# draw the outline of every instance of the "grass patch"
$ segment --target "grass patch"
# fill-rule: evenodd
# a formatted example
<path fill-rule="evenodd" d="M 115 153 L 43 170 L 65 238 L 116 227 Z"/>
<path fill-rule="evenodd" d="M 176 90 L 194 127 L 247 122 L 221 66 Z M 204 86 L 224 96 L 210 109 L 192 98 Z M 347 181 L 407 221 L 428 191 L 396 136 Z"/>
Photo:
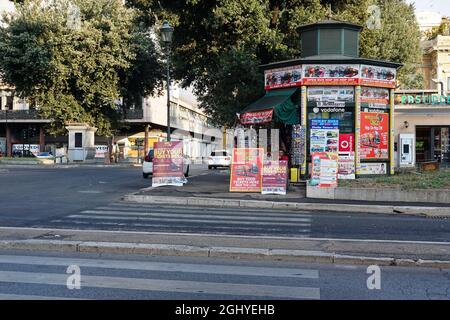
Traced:
<path fill-rule="evenodd" d="M 399 188 L 404 190 L 419 189 L 450 189 L 450 170 L 448 169 L 435 171 L 425 172 L 421 173 L 417 172 L 409 173 L 400 173 L 393 176 L 387 176 L 368 178 L 363 178 L 355 180 L 339 180 L 339 187 L 373 188 Z"/>
<path fill-rule="evenodd" d="M 29 157 L 20 158 L 16 157 L 2 157 L 1 156 L 0 161 L 4 160 L 11 161 L 36 161 L 40 159 Z"/>

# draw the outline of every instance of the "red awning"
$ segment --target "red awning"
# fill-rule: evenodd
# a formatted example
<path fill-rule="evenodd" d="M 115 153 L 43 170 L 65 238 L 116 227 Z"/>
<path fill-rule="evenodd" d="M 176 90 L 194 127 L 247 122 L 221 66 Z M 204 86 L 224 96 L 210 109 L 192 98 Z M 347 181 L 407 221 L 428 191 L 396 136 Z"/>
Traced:
<path fill-rule="evenodd" d="M 240 120 L 241 124 L 260 124 L 270 122 L 272 121 L 274 109 L 267 109 L 269 110 L 264 110 L 248 112 L 242 113 L 240 116 Z"/>

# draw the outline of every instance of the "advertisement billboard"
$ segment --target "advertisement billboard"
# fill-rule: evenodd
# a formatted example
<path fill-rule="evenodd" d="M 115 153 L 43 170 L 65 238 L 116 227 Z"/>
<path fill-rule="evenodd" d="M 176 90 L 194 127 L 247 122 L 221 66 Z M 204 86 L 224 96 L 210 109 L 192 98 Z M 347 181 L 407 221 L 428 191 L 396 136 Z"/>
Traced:
<path fill-rule="evenodd" d="M 359 84 L 365 86 L 371 86 L 389 88 L 396 88 L 396 69 L 394 68 L 381 67 L 377 66 L 361 65 L 361 76 Z"/>
<path fill-rule="evenodd" d="M 155 142 L 154 147 L 153 170 L 152 187 L 168 185 L 181 186 L 186 182 L 183 172 L 183 141 L 173 141 L 171 142 Z"/>
<path fill-rule="evenodd" d="M 270 109 L 268 110 L 264 110 L 252 112 L 247 112 L 240 115 L 240 120 L 241 124 L 260 124 L 270 122 L 272 121 L 273 113 L 274 109 Z"/>
<path fill-rule="evenodd" d="M 38 144 L 13 144 L 12 147 L 12 155 L 15 156 L 22 156 L 24 150 L 26 151 L 30 150 L 31 153 L 36 156 L 40 153 L 40 145 Z"/>
<path fill-rule="evenodd" d="M 310 182 L 310 186 L 327 187 L 336 187 L 338 179 L 338 152 L 315 152 L 311 154 L 312 166 L 312 170 Z"/>
<path fill-rule="evenodd" d="M 262 194 L 278 194 L 285 195 L 287 187 L 287 181 L 288 161 L 281 160 L 279 161 L 264 161 L 262 180 Z"/>
<path fill-rule="evenodd" d="M 338 152 L 339 142 L 339 120 L 335 119 L 310 119 L 310 152 Z"/>
<path fill-rule="evenodd" d="M 230 192 L 261 192 L 262 180 L 263 160 L 264 148 L 234 148 L 233 153 L 231 166 L 230 187 Z"/>
<path fill-rule="evenodd" d="M 283 88 L 299 86 L 301 85 L 301 80 L 302 69 L 300 65 L 296 66 L 293 66 L 281 68 L 267 70 L 264 72 L 265 80 L 265 90 L 275 89 L 279 88 Z"/>
<path fill-rule="evenodd" d="M 360 159 L 388 159 L 389 155 L 389 114 L 385 113 L 365 112 L 361 112 L 360 117 L 361 117 L 360 134 L 360 146 L 359 150 L 360 154 Z"/>
<path fill-rule="evenodd" d="M 359 76 L 360 69 L 360 65 L 343 65 L 303 65 L 303 84 L 308 85 L 357 85 Z"/>

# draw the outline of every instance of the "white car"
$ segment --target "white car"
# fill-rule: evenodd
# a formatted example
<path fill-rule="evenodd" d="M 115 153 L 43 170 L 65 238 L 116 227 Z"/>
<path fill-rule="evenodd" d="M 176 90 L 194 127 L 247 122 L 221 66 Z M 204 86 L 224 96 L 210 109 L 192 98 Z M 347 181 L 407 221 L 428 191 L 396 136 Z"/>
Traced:
<path fill-rule="evenodd" d="M 230 153 L 226 150 L 217 150 L 212 152 L 208 160 L 208 169 L 213 169 L 220 167 L 230 167 L 231 163 L 231 157 Z"/>
<path fill-rule="evenodd" d="M 154 151 L 152 148 L 145 157 L 143 163 L 142 170 L 143 168 L 143 178 L 147 178 L 151 175 L 153 174 L 153 165 Z M 185 177 L 189 177 L 189 166 L 190 160 L 188 156 L 184 155 L 183 168 L 183 172 Z"/>

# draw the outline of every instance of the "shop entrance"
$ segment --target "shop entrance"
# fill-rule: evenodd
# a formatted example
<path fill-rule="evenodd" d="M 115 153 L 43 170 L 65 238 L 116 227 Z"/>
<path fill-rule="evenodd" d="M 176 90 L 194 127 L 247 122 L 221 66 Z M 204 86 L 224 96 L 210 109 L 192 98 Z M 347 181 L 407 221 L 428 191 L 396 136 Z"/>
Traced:
<path fill-rule="evenodd" d="M 436 161 L 444 165 L 450 165 L 450 127 L 439 127 L 416 127 L 416 162 Z"/>

